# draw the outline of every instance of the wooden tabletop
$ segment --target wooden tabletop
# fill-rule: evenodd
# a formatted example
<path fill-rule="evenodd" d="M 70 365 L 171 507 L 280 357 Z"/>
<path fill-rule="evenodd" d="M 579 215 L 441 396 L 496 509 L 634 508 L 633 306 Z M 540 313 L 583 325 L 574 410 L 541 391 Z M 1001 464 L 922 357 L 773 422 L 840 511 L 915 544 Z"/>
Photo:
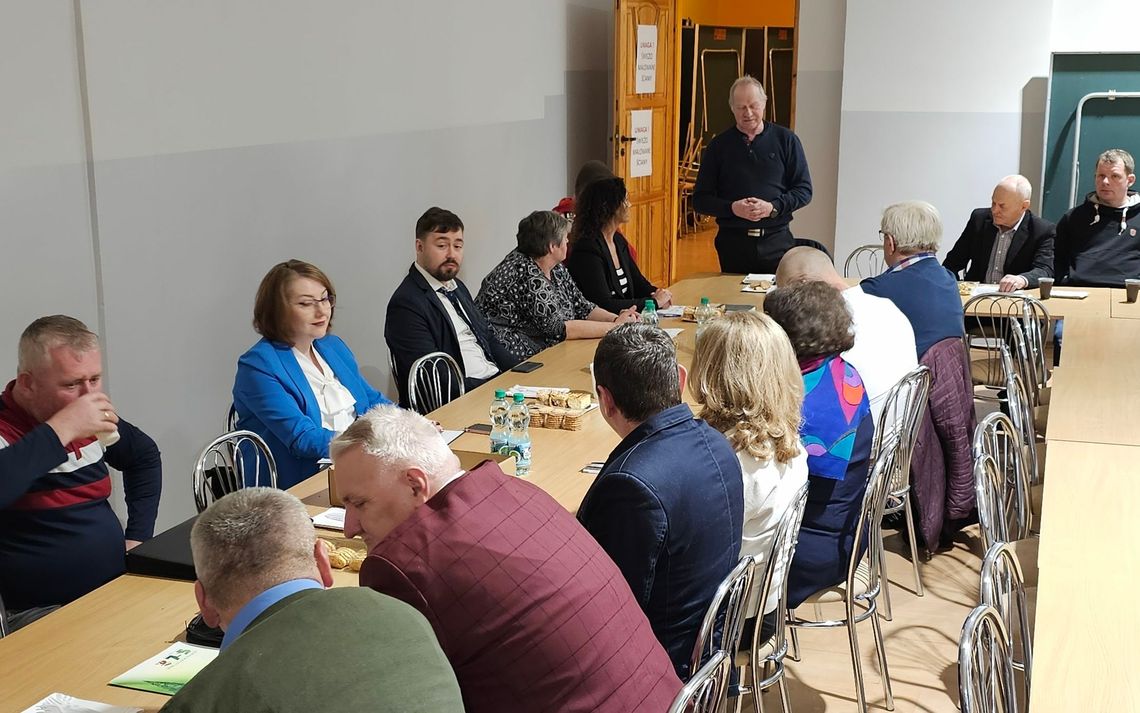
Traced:
<path fill-rule="evenodd" d="M 1109 298 L 1111 314 L 1112 318 L 1135 319 L 1140 319 L 1140 301 L 1128 303 L 1126 297 L 1126 291 L 1123 289 L 1114 289 L 1109 290 Z"/>
<path fill-rule="evenodd" d="M 1129 319 L 1098 318 L 1076 318 L 1065 321 L 1061 366 L 1054 371 L 1047 436 L 1049 441 L 1057 440 L 1140 446 L 1140 369 L 1136 366 L 1140 358 L 1140 321 Z"/>
<path fill-rule="evenodd" d="M 1136 502 L 1140 502 L 1140 447 L 1049 440 L 1040 549 L 1030 713 L 1056 713 L 1078 711 L 1140 711 L 1140 622 L 1133 601 L 1140 586 L 1140 561 L 1134 551 Z"/>

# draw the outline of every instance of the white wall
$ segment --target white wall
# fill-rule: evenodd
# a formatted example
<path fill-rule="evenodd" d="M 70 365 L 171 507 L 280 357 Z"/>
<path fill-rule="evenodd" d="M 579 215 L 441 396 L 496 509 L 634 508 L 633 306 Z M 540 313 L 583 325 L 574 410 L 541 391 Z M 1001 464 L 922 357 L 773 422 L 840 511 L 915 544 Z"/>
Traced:
<path fill-rule="evenodd" d="M 794 214 L 793 232 L 799 237 L 815 239 L 830 247 L 834 247 L 839 150 L 841 98 L 842 94 L 846 0 L 815 0 L 800 3 L 798 22 L 798 43 L 795 130 L 805 148 L 813 185 L 813 197 L 810 204 Z"/>
<path fill-rule="evenodd" d="M 468 253 L 462 276 L 475 291 L 482 276 L 513 246 L 516 223 L 526 212 L 555 204 L 580 161 L 604 153 L 612 10 L 603 0 L 501 0 L 495 3 L 268 0 L 255 1 L 81 0 L 99 254 L 95 260 L 87 186 L 74 24 L 69 0 L 47 0 L 0 13 L 0 68 L 0 88 L 29 114 L 21 123 L 0 125 L 0 148 L 24 144 L 28 128 L 43 134 L 30 148 L 0 152 L 0 205 L 25 204 L 13 217 L 0 210 L 0 228 L 17 262 L 6 271 L 18 277 L 4 291 L 26 314 L 4 313 L 3 329 L 14 357 L 15 336 L 35 315 L 63 310 L 96 324 L 95 275 L 101 277 L 106 312 L 102 328 L 111 395 L 121 413 L 155 437 L 163 452 L 165 480 L 159 526 L 169 526 L 191 515 L 190 471 L 198 450 L 223 427 L 237 356 L 257 339 L 249 324 L 256 285 L 269 266 L 290 256 L 315 262 L 332 277 L 338 290 L 337 330 L 352 347 L 371 382 L 391 394 L 382 328 L 385 304 L 412 260 L 412 231 L 416 218 L 431 204 L 454 209 L 467 223 Z M 45 173 L 49 191 L 32 184 Z M 31 168 L 8 165 L 14 155 Z M 14 373 L 14 359 L 0 363 Z"/>
<path fill-rule="evenodd" d="M 1140 5 L 1134 0 L 1052 0 L 1051 50 L 1055 52 L 1140 52 L 1140 37 L 1136 32 L 1140 18 Z"/>
<path fill-rule="evenodd" d="M 841 261 L 855 246 L 876 241 L 881 211 L 889 203 L 909 199 L 926 199 L 939 208 L 945 225 L 942 254 L 954 243 L 973 208 L 987 205 L 992 187 L 1002 176 L 1023 171 L 1035 182 L 1039 176 L 1044 104 L 1043 82 L 1048 70 L 1052 13 L 1051 0 L 1012 0 L 1000 3 L 972 0 L 949 3 L 914 3 L 901 0 L 862 0 L 850 3 L 846 18 L 842 104 L 839 150 L 836 257 Z"/>

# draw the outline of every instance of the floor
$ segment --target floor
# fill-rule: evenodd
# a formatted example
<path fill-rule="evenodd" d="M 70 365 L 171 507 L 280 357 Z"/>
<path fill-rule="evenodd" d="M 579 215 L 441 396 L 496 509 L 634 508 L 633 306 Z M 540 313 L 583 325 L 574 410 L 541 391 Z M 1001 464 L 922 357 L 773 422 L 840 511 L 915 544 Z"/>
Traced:
<path fill-rule="evenodd" d="M 923 562 L 921 568 L 926 595 L 919 597 L 914 594 L 914 579 L 904 534 L 891 530 L 884 534 L 893 608 L 893 621 L 882 621 L 887 659 L 897 713 L 954 713 L 958 710 L 957 647 L 962 624 L 978 599 L 981 544 L 976 524 L 959 534 L 954 547 Z M 787 661 L 790 707 L 795 713 L 848 712 L 856 709 L 855 687 L 846 629 L 800 631 L 801 662 Z M 684 234 L 677 240 L 677 281 L 696 273 L 720 271 L 713 243 L 716 226 L 704 226 L 702 230 Z M 863 622 L 858 631 L 868 705 L 873 709 L 886 710 L 870 622 Z M 774 688 L 762 695 L 765 711 L 780 711 L 779 693 Z M 751 695 L 742 700 L 744 710 L 752 710 Z M 993 407 L 979 407 L 979 418 Z"/>
<path fill-rule="evenodd" d="M 921 571 L 926 594 L 922 598 L 914 595 L 914 579 L 904 534 L 892 530 L 884 534 L 893 608 L 893 621 L 882 621 L 887 660 L 897 712 L 953 713 L 958 710 L 957 647 L 962 624 L 978 598 L 981 543 L 976 524 L 959 534 L 954 547 L 922 563 Z M 787 661 L 791 710 L 797 713 L 855 711 L 855 688 L 846 629 L 800 631 L 801 662 Z M 886 710 L 870 622 L 865 621 L 858 631 L 868 705 L 873 709 Z M 781 711 L 777 689 L 771 689 L 763 698 L 766 711 Z M 751 697 L 744 697 L 744 710 L 751 710 Z"/>

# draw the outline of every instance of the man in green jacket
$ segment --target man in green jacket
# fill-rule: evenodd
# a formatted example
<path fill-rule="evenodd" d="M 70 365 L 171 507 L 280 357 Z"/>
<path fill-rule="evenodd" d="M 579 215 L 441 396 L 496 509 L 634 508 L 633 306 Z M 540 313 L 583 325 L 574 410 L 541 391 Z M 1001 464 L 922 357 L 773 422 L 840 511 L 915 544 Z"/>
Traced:
<path fill-rule="evenodd" d="M 464 711 L 455 675 L 426 619 L 412 607 L 367 588 L 350 587 L 331 589 L 332 573 L 327 553 L 318 540 L 304 505 L 293 495 L 271 488 L 247 488 L 221 498 L 200 515 L 192 530 L 191 543 L 196 571 L 195 595 L 206 623 L 226 631 L 219 656 L 196 676 L 162 709 L 175 712 L 269 711 L 281 713 L 323 710 L 415 713 Z"/>

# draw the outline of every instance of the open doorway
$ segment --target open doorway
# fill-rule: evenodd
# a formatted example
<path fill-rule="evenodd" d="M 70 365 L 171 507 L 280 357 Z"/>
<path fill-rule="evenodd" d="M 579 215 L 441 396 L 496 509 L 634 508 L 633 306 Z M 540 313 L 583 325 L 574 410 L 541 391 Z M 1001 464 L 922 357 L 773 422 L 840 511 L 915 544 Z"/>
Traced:
<path fill-rule="evenodd" d="M 734 124 L 728 101 L 729 88 L 736 78 L 746 73 L 760 79 L 768 95 L 765 120 L 794 129 L 795 113 L 795 65 L 797 0 L 775 0 L 759 3 L 741 3 L 730 0 L 679 0 L 678 66 L 676 71 L 679 87 L 676 104 L 678 147 L 678 163 L 676 193 L 676 244 L 673 279 L 678 280 L 696 273 L 717 271 L 719 267 L 713 243 L 717 227 L 712 220 L 694 212 L 691 199 L 703 149 L 714 136 Z"/>

